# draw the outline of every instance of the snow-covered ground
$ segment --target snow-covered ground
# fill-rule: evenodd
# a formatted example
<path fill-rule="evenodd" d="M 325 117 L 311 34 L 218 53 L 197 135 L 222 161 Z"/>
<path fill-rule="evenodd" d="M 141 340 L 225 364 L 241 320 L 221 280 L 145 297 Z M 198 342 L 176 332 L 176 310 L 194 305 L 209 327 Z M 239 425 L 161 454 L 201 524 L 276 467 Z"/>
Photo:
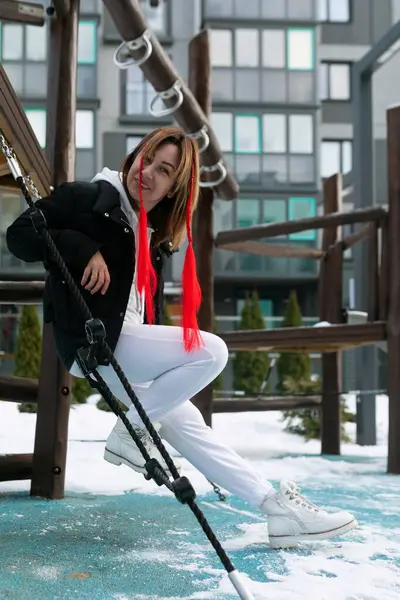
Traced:
<path fill-rule="evenodd" d="M 323 502 L 330 509 L 337 506 L 355 511 L 361 528 L 338 541 L 309 544 L 297 550 L 260 554 L 260 544 L 266 547 L 267 533 L 263 517 L 241 502 L 229 497 L 229 503 L 220 503 L 210 492 L 210 486 L 203 476 L 181 458 L 184 470 L 198 492 L 200 505 L 206 511 L 211 523 L 216 520 L 224 546 L 242 572 L 247 573 L 249 585 L 257 600 L 272 598 L 276 600 L 400 600 L 400 477 L 385 475 L 387 450 L 388 406 L 387 396 L 378 396 L 377 404 L 378 445 L 374 447 L 359 447 L 354 444 L 343 444 L 341 457 L 330 459 L 320 456 L 320 442 L 307 442 L 284 431 L 280 413 L 247 413 L 216 415 L 213 421 L 214 428 L 224 441 L 256 466 L 266 478 L 276 482 L 282 479 L 296 480 L 315 501 Z M 103 461 L 104 443 L 115 421 L 115 416 L 98 410 L 95 405 L 96 397 L 92 396 L 87 404 L 71 408 L 66 486 L 68 492 L 115 496 L 133 492 L 152 495 L 154 502 L 170 503 L 171 499 L 156 498 L 171 493 L 124 467 L 117 468 Z M 178 522 L 172 533 L 184 537 L 184 542 L 164 554 L 135 549 L 134 560 L 163 562 L 179 576 L 181 571 L 190 571 L 193 577 L 210 577 L 210 588 L 205 592 L 197 581 L 197 591 L 187 590 L 178 598 L 215 600 L 237 598 L 229 581 L 219 569 L 208 567 L 215 564 L 201 537 L 193 539 L 192 548 L 188 542 L 192 532 L 182 532 Z M 0 453 L 32 452 L 36 415 L 19 413 L 16 404 L 0 402 Z M 177 600 L 178 595 L 136 594 L 131 595 L 111 595 L 106 598 Z M 0 493 L 29 490 L 29 482 L 0 482 Z M 348 407 L 354 411 L 355 398 L 348 396 Z M 347 430 L 354 440 L 354 425 L 350 424 Z M 171 518 L 166 533 L 171 533 Z"/>

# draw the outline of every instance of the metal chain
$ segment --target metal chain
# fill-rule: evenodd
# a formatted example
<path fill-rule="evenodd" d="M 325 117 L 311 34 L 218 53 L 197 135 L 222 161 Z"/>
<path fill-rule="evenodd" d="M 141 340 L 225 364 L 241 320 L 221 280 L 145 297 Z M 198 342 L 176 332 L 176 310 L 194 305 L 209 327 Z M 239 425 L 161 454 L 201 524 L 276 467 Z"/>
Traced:
<path fill-rule="evenodd" d="M 21 177 L 24 184 L 31 194 L 37 200 L 41 198 L 41 195 L 36 186 L 30 174 L 23 173 L 15 152 L 12 146 L 8 142 L 5 137 L 2 131 L 0 129 L 0 143 L 2 151 L 8 160 L 11 172 L 14 178 Z"/>

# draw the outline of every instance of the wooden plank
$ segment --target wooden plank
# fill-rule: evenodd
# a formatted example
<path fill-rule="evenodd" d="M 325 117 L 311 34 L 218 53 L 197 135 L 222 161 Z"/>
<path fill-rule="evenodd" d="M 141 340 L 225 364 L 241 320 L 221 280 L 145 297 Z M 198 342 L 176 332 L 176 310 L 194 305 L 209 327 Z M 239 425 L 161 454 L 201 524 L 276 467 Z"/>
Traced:
<path fill-rule="evenodd" d="M 388 472 L 394 474 L 400 474 L 400 363 L 400 237 L 399 233 L 400 229 L 400 105 L 387 110 L 387 141 L 388 175 L 389 209 L 388 226 L 390 264 L 390 273 L 389 280 L 390 284 L 387 330 L 388 364 L 389 427 L 388 432 Z"/>
<path fill-rule="evenodd" d="M 202 300 L 198 315 L 199 328 L 203 331 L 212 332 L 214 324 L 214 283 L 213 260 L 214 241 L 213 228 L 213 208 L 214 192 L 212 188 L 201 188 L 199 202 L 194 221 L 194 243 L 199 283 L 202 291 Z M 192 38 L 189 44 L 189 80 L 188 85 L 204 114 L 209 118 L 211 113 L 211 63 L 209 30 L 203 30 Z M 200 410 L 207 425 L 211 426 L 212 413 L 213 389 L 211 384 L 204 388 L 193 398 L 193 402 Z"/>
<path fill-rule="evenodd" d="M 386 340 L 386 322 L 381 322 L 352 325 L 344 324 L 327 326 L 313 327 L 309 326 L 285 328 L 277 328 L 266 330 L 255 330 L 222 332 L 218 335 L 226 342 L 230 350 L 254 350 L 267 351 L 271 350 L 286 351 L 309 351 L 330 352 L 342 347 L 348 348 L 371 344 L 380 341 Z"/>
<path fill-rule="evenodd" d="M 225 231 L 221 231 L 216 237 L 215 244 L 217 248 L 227 244 L 280 236 L 305 231 L 312 229 L 322 229 L 326 227 L 335 227 L 348 224 L 377 221 L 384 217 L 388 213 L 383 207 L 373 207 L 365 209 L 358 209 L 351 212 L 322 215 L 310 218 L 300 219 L 290 221 L 273 223 L 244 228 Z"/>
<path fill-rule="evenodd" d="M 45 9 L 43 5 L 44 4 L 25 2 L 18 0 L 1 0 L 0 5 L 0 21 L 20 23 L 41 26 L 43 26 L 45 22 Z"/>
<path fill-rule="evenodd" d="M 162 92 L 171 89 L 177 80 L 183 84 L 183 94 L 184 98 L 181 106 L 174 113 L 173 117 L 182 128 L 188 133 L 198 132 L 204 124 L 208 124 L 208 133 L 210 140 L 209 146 L 201 155 L 202 164 L 209 166 L 218 162 L 222 157 L 222 152 L 217 138 L 205 114 L 193 94 L 184 83 L 156 36 L 151 35 L 152 51 L 151 55 L 140 67 L 145 77 L 153 86 L 156 91 Z M 104 4 L 108 10 L 123 40 L 133 40 L 139 38 L 148 27 L 141 10 L 139 2 L 130 0 L 103 0 Z M 227 200 L 235 199 L 239 192 L 239 186 L 228 169 L 227 177 L 215 190 L 219 198 Z M 137 59 L 143 56 L 143 48 L 135 51 L 131 51 L 131 55 Z M 171 101 L 165 100 L 166 107 L 176 102 L 175 96 Z"/>
<path fill-rule="evenodd" d="M 6 73 L 0 62 L 0 128 L 3 132 L 6 138 L 7 142 L 11 144 L 24 171 L 31 176 L 41 195 L 48 195 L 50 188 L 50 171 L 43 151 L 39 144 L 22 106 L 13 89 Z M 3 161 L 2 173 L 5 174 Z"/>
<path fill-rule="evenodd" d="M 212 406 L 213 413 L 223 413 L 276 411 L 290 410 L 312 408 L 320 408 L 321 404 L 321 397 L 317 396 L 307 396 L 299 397 L 284 396 L 280 397 L 256 398 L 222 398 L 214 399 Z"/>
<path fill-rule="evenodd" d="M 262 243 L 255 241 L 248 241 L 246 242 L 238 242 L 230 244 L 219 245 L 219 248 L 229 250 L 240 252 L 244 252 L 252 254 L 272 257 L 293 258 L 306 258 L 320 260 L 324 253 L 322 250 L 314 248 L 283 246 Z"/>
<path fill-rule="evenodd" d="M 319 316 L 321 321 L 326 321 L 330 323 L 339 323 L 343 321 L 342 304 L 343 246 L 339 240 L 342 234 L 338 226 L 323 229 L 322 248 L 326 253 L 321 265 L 319 283 Z M 321 360 L 322 382 L 321 446 L 321 454 L 340 455 L 340 405 L 341 373 L 341 357 L 340 350 L 336 348 L 336 352 L 324 353 Z M 323 203 L 325 216 L 340 213 L 342 209 L 342 177 L 339 173 L 324 181 Z"/>
<path fill-rule="evenodd" d="M 43 331 L 42 356 L 38 396 L 38 409 L 31 488 L 31 495 L 49 498 L 60 498 L 64 496 L 65 475 L 68 435 L 69 403 L 72 379 L 58 359 L 54 342 L 52 327 L 51 323 L 45 323 Z M 79 0 L 70 0 L 70 12 L 62 19 L 53 19 L 50 23 L 50 55 L 48 86 L 48 123 L 46 147 L 49 154 L 52 171 L 52 184 L 56 186 L 65 181 L 74 180 L 75 150 L 75 128 L 77 57 L 79 10 Z"/>
<path fill-rule="evenodd" d="M 31 478 L 32 470 L 32 466 L 33 454 L 7 454 L 5 455 L 0 455 L 0 481 L 8 481 L 27 480 Z"/>
<path fill-rule="evenodd" d="M 45 283 L 42 281 L 0 281 L 0 305 L 5 304 L 38 304 L 42 302 Z"/>
<path fill-rule="evenodd" d="M 0 400 L 5 401 L 23 403 L 36 403 L 38 399 L 38 380 L 35 379 L 0 375 Z"/>

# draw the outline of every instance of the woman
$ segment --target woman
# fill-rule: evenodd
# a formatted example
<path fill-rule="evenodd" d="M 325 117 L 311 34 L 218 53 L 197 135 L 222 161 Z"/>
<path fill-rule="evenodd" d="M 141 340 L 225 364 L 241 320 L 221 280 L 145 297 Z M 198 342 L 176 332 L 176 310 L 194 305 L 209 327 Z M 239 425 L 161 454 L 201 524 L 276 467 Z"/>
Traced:
<path fill-rule="evenodd" d="M 340 535 L 356 527 L 357 521 L 347 511 L 330 514 L 309 503 L 291 482 L 282 482 L 278 492 L 237 454 L 222 443 L 212 429 L 206 426 L 200 413 L 189 400 L 219 375 L 227 364 L 228 352 L 225 343 L 218 336 L 198 330 L 196 315 L 200 300 L 191 236 L 191 220 L 198 200 L 199 182 L 199 159 L 197 145 L 177 127 L 165 127 L 149 133 L 126 158 L 119 172 L 104 169 L 89 183 L 64 183 L 48 197 L 38 201 L 54 240 L 93 314 L 104 322 L 109 344 L 149 417 L 162 437 L 209 479 L 248 502 L 268 516 L 270 543 L 275 548 L 295 546 L 299 540 L 324 539 Z M 86 343 L 83 318 L 58 270 L 33 227 L 27 210 L 7 230 L 7 245 L 16 257 L 28 262 L 44 260 L 49 271 L 43 304 L 45 321 L 52 322 L 58 353 L 66 368 L 75 376 L 83 377 L 75 361 L 76 350 Z M 188 243 L 183 270 L 182 327 L 159 326 L 163 301 L 163 262 L 181 245 L 187 235 Z M 117 465 L 124 464 L 139 472 L 144 472 L 144 460 L 119 418 L 106 443 L 104 459 Z M 128 406 L 127 416 L 153 457 L 165 465 L 107 359 L 101 359 L 99 371 L 115 396 Z"/>

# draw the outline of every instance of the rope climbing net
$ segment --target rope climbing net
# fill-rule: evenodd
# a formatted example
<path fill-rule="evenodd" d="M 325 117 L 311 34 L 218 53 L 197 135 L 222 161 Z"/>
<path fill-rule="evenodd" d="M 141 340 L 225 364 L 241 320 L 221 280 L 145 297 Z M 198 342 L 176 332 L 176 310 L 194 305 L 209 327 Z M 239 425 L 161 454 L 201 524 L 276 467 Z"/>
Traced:
<path fill-rule="evenodd" d="M 103 397 L 111 409 L 122 421 L 145 460 L 146 479 L 153 479 L 158 486 L 165 485 L 175 496 L 179 502 L 188 506 L 193 513 L 220 560 L 239 596 L 243 600 L 254 600 L 253 594 L 248 589 L 239 573 L 235 568 L 212 529 L 203 513 L 195 501 L 196 493 L 189 479 L 180 475 L 172 459 L 129 383 L 127 378 L 106 341 L 106 332 L 103 322 L 92 315 L 64 261 L 48 229 L 46 219 L 42 211 L 36 205 L 33 198 L 38 201 L 41 197 L 31 177 L 23 172 L 14 150 L 0 128 L 0 145 L 11 173 L 22 193 L 30 210 L 29 215 L 33 226 L 38 235 L 43 239 L 55 262 L 62 273 L 74 299 L 85 317 L 85 329 L 88 345 L 79 349 L 76 358 L 82 372 L 92 388 L 97 390 Z M 99 354 L 107 358 L 133 404 L 160 454 L 164 460 L 171 475 L 171 479 L 158 461 L 150 456 L 145 446 L 123 411 L 118 402 L 97 370 Z M 219 489 L 215 485 L 214 492 Z"/>

